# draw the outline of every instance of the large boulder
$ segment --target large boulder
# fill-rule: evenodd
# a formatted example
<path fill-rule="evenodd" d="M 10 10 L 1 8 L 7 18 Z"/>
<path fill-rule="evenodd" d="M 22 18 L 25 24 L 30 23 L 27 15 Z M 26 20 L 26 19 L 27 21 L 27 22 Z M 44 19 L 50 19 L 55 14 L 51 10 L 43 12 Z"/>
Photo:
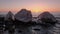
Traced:
<path fill-rule="evenodd" d="M 15 19 L 23 22 L 27 22 L 32 21 L 32 16 L 31 11 L 25 9 L 21 9 L 21 11 L 20 11 L 15 15 Z"/>
<path fill-rule="evenodd" d="M 28 24 L 30 25 L 30 24 L 32 20 L 32 16 L 31 11 L 24 9 L 22 9 L 16 14 L 15 14 L 14 18 L 15 16 L 15 20 L 16 26 L 14 27 L 16 27 L 19 33 L 24 34 L 31 34 L 29 30 L 30 30 Z"/>
<path fill-rule="evenodd" d="M 55 24 L 57 21 L 55 17 L 50 13 L 48 12 L 44 12 L 38 16 L 38 21 L 40 21 L 40 23 L 45 24 Z"/>

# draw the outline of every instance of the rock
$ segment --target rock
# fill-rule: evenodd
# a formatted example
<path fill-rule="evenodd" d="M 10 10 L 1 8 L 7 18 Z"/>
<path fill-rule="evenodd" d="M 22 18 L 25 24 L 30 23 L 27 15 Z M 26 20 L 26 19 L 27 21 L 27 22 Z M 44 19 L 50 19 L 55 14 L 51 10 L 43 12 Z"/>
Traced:
<path fill-rule="evenodd" d="M 31 11 L 25 9 L 21 9 L 21 11 L 20 11 L 15 15 L 15 19 L 23 22 L 27 22 L 32 21 L 32 16 Z"/>
<path fill-rule="evenodd" d="M 14 16 L 12 12 L 10 11 L 9 11 L 6 16 L 5 19 L 6 20 L 10 19 L 14 19 Z"/>
<path fill-rule="evenodd" d="M 56 19 L 51 13 L 47 12 L 44 12 L 38 16 L 38 20 L 41 21 L 42 21 L 43 24 L 54 24 L 58 21 Z"/>
<path fill-rule="evenodd" d="M 14 34 L 13 28 L 14 30 L 13 26 L 15 26 L 14 20 L 14 16 L 12 12 L 10 11 L 9 11 L 5 18 L 5 32 L 6 30 L 13 32 Z M 11 30 L 12 30 L 13 31 L 11 31 Z"/>

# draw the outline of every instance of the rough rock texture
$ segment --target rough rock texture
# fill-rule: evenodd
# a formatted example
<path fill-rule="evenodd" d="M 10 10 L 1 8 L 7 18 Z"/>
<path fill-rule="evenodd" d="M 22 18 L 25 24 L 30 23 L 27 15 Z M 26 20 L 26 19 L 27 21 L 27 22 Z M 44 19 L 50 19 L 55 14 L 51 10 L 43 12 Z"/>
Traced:
<path fill-rule="evenodd" d="M 14 19 L 14 16 L 12 12 L 10 11 L 9 11 L 6 16 L 5 19 L 6 20 L 10 19 Z"/>
<path fill-rule="evenodd" d="M 15 19 L 20 20 L 18 21 L 28 22 L 32 20 L 32 16 L 31 11 L 25 9 L 21 9 L 21 11 L 20 11 L 15 15 Z"/>
<path fill-rule="evenodd" d="M 38 16 L 38 20 L 41 21 L 43 22 L 41 23 L 51 24 L 55 24 L 57 20 L 56 19 L 51 13 L 48 12 L 44 12 Z"/>
<path fill-rule="evenodd" d="M 13 21 L 14 17 L 14 16 L 12 12 L 10 11 L 9 11 L 6 16 L 5 19 L 5 27 L 4 31 L 8 31 L 9 33 L 10 34 L 14 33 L 14 26 L 13 28 L 14 24 L 14 19 Z"/>

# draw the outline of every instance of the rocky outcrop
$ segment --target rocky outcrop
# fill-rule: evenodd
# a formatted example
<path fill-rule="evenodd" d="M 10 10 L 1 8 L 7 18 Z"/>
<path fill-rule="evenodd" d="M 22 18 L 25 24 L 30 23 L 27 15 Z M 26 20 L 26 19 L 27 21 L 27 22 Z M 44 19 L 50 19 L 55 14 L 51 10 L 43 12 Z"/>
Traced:
<path fill-rule="evenodd" d="M 15 19 L 23 22 L 27 22 L 32 21 L 32 16 L 31 11 L 25 9 L 21 9 L 21 11 L 20 11 L 15 15 Z"/>
<path fill-rule="evenodd" d="M 44 24 L 48 24 L 46 25 L 50 24 L 54 24 L 58 21 L 56 19 L 51 13 L 47 12 L 44 12 L 38 16 L 38 20 Z"/>
<path fill-rule="evenodd" d="M 14 16 L 12 12 L 10 11 L 9 11 L 6 16 L 5 19 L 6 20 L 12 19 L 13 21 L 14 17 Z"/>
<path fill-rule="evenodd" d="M 5 19 L 5 30 L 4 31 L 8 30 L 9 34 L 10 34 L 14 33 L 15 29 L 14 27 L 15 25 L 14 20 L 14 16 L 12 12 L 10 11 L 9 11 L 6 16 Z"/>

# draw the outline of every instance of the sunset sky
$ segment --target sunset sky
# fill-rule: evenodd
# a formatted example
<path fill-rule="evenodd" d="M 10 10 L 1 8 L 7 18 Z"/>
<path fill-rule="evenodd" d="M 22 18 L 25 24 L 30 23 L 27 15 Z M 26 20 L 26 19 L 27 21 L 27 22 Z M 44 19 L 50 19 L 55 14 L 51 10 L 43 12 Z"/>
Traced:
<path fill-rule="evenodd" d="M 3 13 L 10 11 L 15 12 L 13 13 L 17 12 L 23 8 L 26 8 L 27 10 L 31 10 L 33 14 L 36 14 L 34 15 L 41 13 L 39 12 L 47 11 L 51 12 L 55 12 L 59 13 L 60 11 L 60 0 L 0 0 L 0 12 L 4 12 Z"/>

